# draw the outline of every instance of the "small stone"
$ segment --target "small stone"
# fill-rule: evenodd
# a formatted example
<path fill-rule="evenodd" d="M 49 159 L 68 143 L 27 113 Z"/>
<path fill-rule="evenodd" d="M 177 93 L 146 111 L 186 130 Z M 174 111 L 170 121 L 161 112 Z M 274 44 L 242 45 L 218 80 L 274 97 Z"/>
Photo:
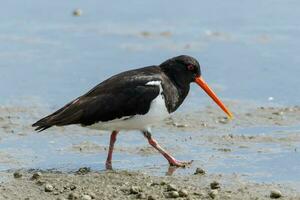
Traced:
<path fill-rule="evenodd" d="M 37 172 L 33 174 L 31 178 L 32 180 L 36 180 L 40 178 L 42 176 L 41 172 Z"/>
<path fill-rule="evenodd" d="M 229 148 L 220 148 L 216 150 L 219 150 L 217 151 L 227 152 L 231 152 L 231 149 Z"/>
<path fill-rule="evenodd" d="M 178 190 L 180 191 L 178 192 L 180 197 L 187 197 L 188 195 L 188 194 L 187 190 L 183 189 L 180 189 L 182 190 Z"/>
<path fill-rule="evenodd" d="M 88 195 L 84 194 L 86 195 L 82 195 L 82 200 L 92 200 L 92 197 Z"/>
<path fill-rule="evenodd" d="M 54 188 L 51 184 L 47 183 L 45 186 L 45 192 L 51 192 L 55 189 Z"/>
<path fill-rule="evenodd" d="M 75 190 L 77 187 L 75 185 L 71 185 L 70 188 L 70 190 Z"/>
<path fill-rule="evenodd" d="M 151 36 L 151 33 L 146 31 L 142 31 L 141 34 L 143 37 L 147 37 Z"/>
<path fill-rule="evenodd" d="M 81 16 L 82 14 L 82 10 L 80 9 L 76 9 L 73 11 L 73 15 L 76 16 Z"/>
<path fill-rule="evenodd" d="M 282 197 L 282 193 L 278 190 L 272 190 L 270 193 L 270 198 L 275 199 Z"/>
<path fill-rule="evenodd" d="M 154 182 L 149 185 L 151 186 L 155 186 L 160 185 L 158 183 Z"/>
<path fill-rule="evenodd" d="M 220 187 L 220 183 L 216 181 L 213 181 L 210 185 L 211 189 L 219 189 Z"/>
<path fill-rule="evenodd" d="M 249 117 L 253 116 L 252 115 L 251 113 L 246 113 L 245 115 Z"/>
<path fill-rule="evenodd" d="M 13 178 L 21 178 L 22 176 L 22 175 L 19 171 L 15 171 L 17 172 L 14 172 L 13 176 L 15 177 Z"/>
<path fill-rule="evenodd" d="M 149 195 L 147 199 L 148 200 L 156 200 L 156 197 L 151 195 Z"/>
<path fill-rule="evenodd" d="M 130 194 L 138 194 L 139 193 L 141 189 L 137 186 L 131 186 L 130 190 Z"/>
<path fill-rule="evenodd" d="M 276 115 L 280 116 L 284 114 L 282 111 L 277 111 L 279 112 L 274 112 L 271 114 Z"/>
<path fill-rule="evenodd" d="M 213 199 L 215 199 L 218 194 L 218 191 L 216 190 L 212 190 L 209 192 L 209 196 Z"/>
<path fill-rule="evenodd" d="M 186 124 L 182 124 L 175 122 L 173 123 L 175 127 L 182 128 L 188 127 L 188 125 Z"/>
<path fill-rule="evenodd" d="M 167 191 L 177 191 L 177 187 L 173 184 L 168 184 L 167 187 Z"/>
<path fill-rule="evenodd" d="M 91 192 L 86 193 L 90 196 L 91 196 L 92 199 L 95 199 L 96 197 L 95 193 Z"/>
<path fill-rule="evenodd" d="M 162 186 L 167 184 L 167 182 L 163 181 L 162 182 L 161 180 L 160 185 L 162 185 Z"/>
<path fill-rule="evenodd" d="M 137 194 L 136 198 L 139 199 L 146 199 L 146 195 L 142 193 L 138 193 L 140 194 Z"/>
<path fill-rule="evenodd" d="M 31 198 L 27 197 L 23 200 L 31 200 L 29 199 Z"/>
<path fill-rule="evenodd" d="M 91 170 L 89 167 L 82 167 L 78 169 L 75 173 L 75 174 L 80 175 L 84 175 L 92 171 Z"/>
<path fill-rule="evenodd" d="M 73 192 L 69 194 L 68 197 L 69 200 L 75 200 L 79 199 L 79 195 L 76 193 Z"/>
<path fill-rule="evenodd" d="M 201 168 L 197 168 L 194 174 L 197 175 L 197 174 L 204 175 L 205 173 L 205 171 Z"/>
<path fill-rule="evenodd" d="M 229 122 L 228 118 L 224 117 L 223 119 L 223 117 L 219 119 L 218 122 L 219 123 L 223 124 L 227 124 Z"/>
<path fill-rule="evenodd" d="M 168 197 L 173 198 L 178 198 L 179 197 L 179 193 L 176 191 L 172 191 L 168 193 Z"/>

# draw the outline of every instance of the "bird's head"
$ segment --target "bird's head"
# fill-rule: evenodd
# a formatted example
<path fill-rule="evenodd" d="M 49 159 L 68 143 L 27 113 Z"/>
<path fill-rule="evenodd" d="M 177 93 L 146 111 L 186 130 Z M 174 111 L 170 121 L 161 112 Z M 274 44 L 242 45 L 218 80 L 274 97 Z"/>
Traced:
<path fill-rule="evenodd" d="M 161 68 L 174 83 L 179 87 L 188 87 L 190 83 L 194 82 L 200 86 L 219 106 L 227 115 L 230 119 L 234 117 L 233 116 L 229 110 L 222 102 L 208 85 L 204 80 L 201 75 L 201 71 L 199 62 L 194 58 L 186 55 L 181 55 L 167 60 L 160 65 Z"/>

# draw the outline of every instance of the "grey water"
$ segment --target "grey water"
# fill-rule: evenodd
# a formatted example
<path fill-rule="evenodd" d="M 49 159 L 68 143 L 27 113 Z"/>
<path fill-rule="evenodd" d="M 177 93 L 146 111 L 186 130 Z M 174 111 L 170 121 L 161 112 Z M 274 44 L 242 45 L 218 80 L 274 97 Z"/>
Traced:
<path fill-rule="evenodd" d="M 136 0 L 129 3 L 120 1 L 111 2 L 92 0 L 88 2 L 82 1 L 60 1 L 30 0 L 26 1 L 12 0 L 1 2 L 0 23 L 0 89 L 1 95 L 0 102 L 18 101 L 23 97 L 34 97 L 53 106 L 59 106 L 83 93 L 98 83 L 114 74 L 127 70 L 143 66 L 158 64 L 168 58 L 182 54 L 187 54 L 193 56 L 199 60 L 202 67 L 203 76 L 217 91 L 222 98 L 229 99 L 244 99 L 265 102 L 271 96 L 278 104 L 299 104 L 300 67 L 300 58 L 298 54 L 300 47 L 299 35 L 300 31 L 299 12 L 300 2 L 295 0 L 281 1 L 272 0 L 243 2 L 236 0 L 221 2 L 215 0 L 211 1 L 157 1 L 143 2 Z M 198 88 L 193 88 L 190 103 L 206 102 L 206 98 Z M 82 9 L 82 16 L 77 17 L 72 16 L 72 11 L 77 8 Z"/>
<path fill-rule="evenodd" d="M 52 111 L 80 95 L 112 75 L 126 70 L 149 65 L 156 65 L 171 57 L 183 54 L 191 55 L 198 59 L 202 67 L 202 75 L 223 100 L 254 101 L 259 105 L 271 103 L 288 106 L 300 104 L 300 58 L 298 54 L 300 50 L 300 11 L 300 2 L 295 0 L 279 1 L 273 0 L 257 1 L 240 1 L 236 0 L 224 1 L 178 1 L 155 0 L 151 1 L 101 1 L 97 0 L 81 1 L 10 0 L 1 2 L 0 25 L 0 105 L 43 105 Z M 75 168 L 81 166 L 91 166 L 96 169 L 103 164 L 105 153 L 83 155 L 72 152 L 61 154 L 56 151 L 63 146 L 86 140 L 100 141 L 104 145 L 109 136 L 79 135 L 73 137 L 61 135 L 39 134 L 32 134 L 23 137 L 11 136 L 0 141 L 0 149 L 5 150 L 20 159 L 26 157 L 24 166 L 30 168 Z M 299 154 L 289 153 L 276 146 L 281 152 L 264 162 L 265 157 L 245 150 L 236 154 L 247 155 L 247 163 L 237 159 L 223 158 L 220 154 L 210 169 L 214 172 L 234 172 L 249 173 L 255 171 L 259 174 L 269 174 L 254 177 L 255 180 L 273 181 L 278 180 L 298 180 L 300 176 L 296 167 L 287 170 L 275 160 L 280 158 L 294 166 L 299 166 Z M 116 167 L 123 168 L 130 167 L 140 170 L 147 166 L 151 168 L 153 162 L 165 163 L 160 156 L 136 156 L 116 152 Z M 196 106 L 205 106 L 212 102 L 194 85 L 186 102 L 179 110 L 192 110 Z M 192 159 L 199 154 L 213 153 L 210 147 L 196 148 L 195 144 L 189 146 L 191 154 L 178 155 L 181 158 Z M 265 130 L 273 133 L 274 127 L 250 129 L 241 126 L 241 132 L 258 134 Z M 72 11 L 78 8 L 82 9 L 82 16 L 73 16 Z M 154 169 L 155 173 L 162 173 L 167 164 Z M 196 163 L 204 164 L 210 158 L 203 156 Z M 0 164 L 0 171 L 14 166 Z M 133 145 L 133 141 L 121 140 L 124 145 Z M 144 144 L 143 138 L 136 143 Z M 273 172 L 269 171 L 269 166 L 273 166 Z M 129 164 L 123 159 L 125 155 Z M 53 144 L 48 142 L 56 140 Z M 250 168 L 255 165 L 255 169 Z"/>

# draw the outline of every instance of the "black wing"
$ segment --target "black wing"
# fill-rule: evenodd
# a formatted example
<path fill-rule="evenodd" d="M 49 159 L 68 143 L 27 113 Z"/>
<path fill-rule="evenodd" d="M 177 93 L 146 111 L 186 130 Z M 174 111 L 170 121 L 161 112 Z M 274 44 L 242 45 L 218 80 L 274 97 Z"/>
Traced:
<path fill-rule="evenodd" d="M 127 116 L 132 116 L 138 114 L 144 114 L 148 112 L 150 107 L 151 101 L 157 97 L 159 93 L 159 87 L 155 85 L 146 85 L 148 81 L 156 80 L 160 80 L 160 77 L 155 73 L 158 69 L 155 67 L 149 67 L 144 69 L 128 71 L 117 75 L 101 83 L 84 95 L 74 100 L 52 114 L 40 120 L 33 124 L 39 132 L 56 125 L 57 126 L 61 126 L 73 124 L 81 124 L 85 126 L 93 124 L 100 121 L 103 122 Z"/>

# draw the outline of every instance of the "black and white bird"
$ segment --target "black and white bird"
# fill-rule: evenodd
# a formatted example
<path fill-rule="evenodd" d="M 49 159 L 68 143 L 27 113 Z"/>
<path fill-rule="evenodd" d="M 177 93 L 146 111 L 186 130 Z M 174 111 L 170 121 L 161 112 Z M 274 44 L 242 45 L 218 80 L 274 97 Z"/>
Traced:
<path fill-rule="evenodd" d="M 230 112 L 209 87 L 201 77 L 200 65 L 196 59 L 187 55 L 182 55 L 167 60 L 159 65 L 150 66 L 128 71 L 115 75 L 99 84 L 85 94 L 77 98 L 47 117 L 41 119 L 33 124 L 37 131 L 42 131 L 53 126 L 64 126 L 73 124 L 77 124 L 95 129 L 106 130 L 112 131 L 110 139 L 109 151 L 106 162 L 106 169 L 112 169 L 112 154 L 117 135 L 120 130 L 140 130 L 152 146 L 156 149 L 168 160 L 169 164 L 173 166 L 182 167 L 190 163 L 177 160 L 164 150 L 151 135 L 150 131 L 151 125 L 161 121 L 170 116 L 182 103 L 188 94 L 190 87 L 190 83 L 197 83 L 221 108 L 231 119 L 232 115 Z"/>

